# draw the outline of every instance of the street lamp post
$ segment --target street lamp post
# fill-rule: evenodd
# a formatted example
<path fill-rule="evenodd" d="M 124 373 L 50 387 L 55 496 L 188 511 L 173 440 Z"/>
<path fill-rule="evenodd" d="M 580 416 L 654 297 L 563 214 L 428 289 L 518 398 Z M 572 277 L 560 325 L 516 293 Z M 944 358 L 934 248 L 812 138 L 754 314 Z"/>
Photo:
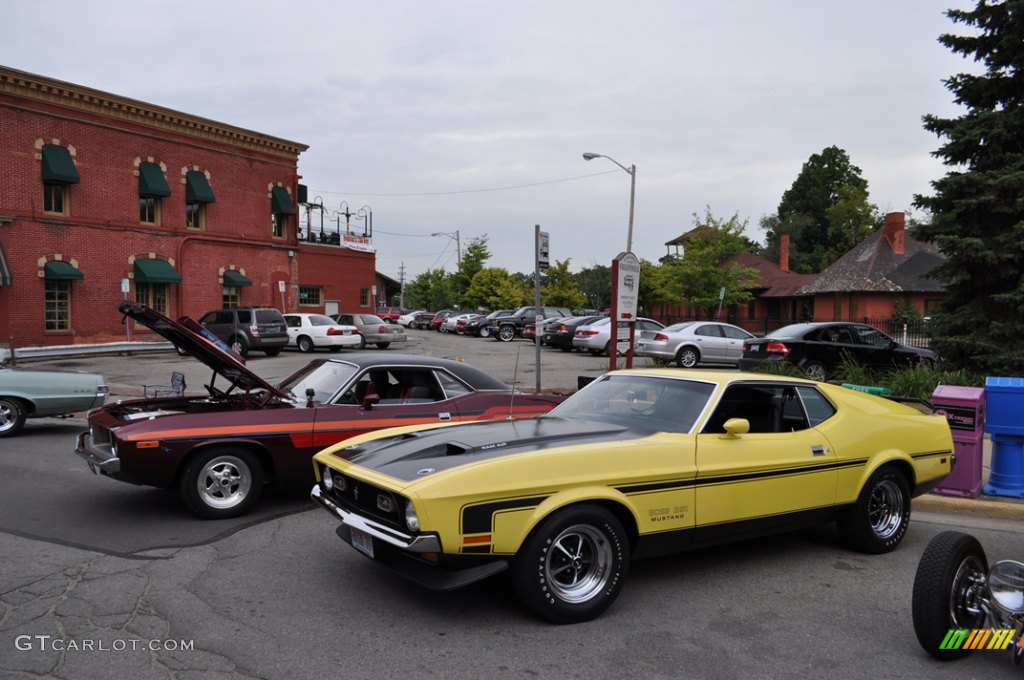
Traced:
<path fill-rule="evenodd" d="M 457 259 L 458 267 L 461 271 L 461 254 L 460 233 L 458 229 L 457 231 L 451 233 L 443 232 L 437 232 L 431 233 L 431 237 L 445 236 L 455 241 L 457 249 Z"/>
<path fill-rule="evenodd" d="M 628 168 L 609 156 L 601 154 L 591 153 L 583 153 L 583 159 L 589 161 L 595 158 L 605 158 L 609 160 L 626 172 L 631 177 L 629 210 L 628 219 L 627 242 L 626 252 L 632 252 L 632 243 L 635 193 L 636 165 L 634 164 Z"/>

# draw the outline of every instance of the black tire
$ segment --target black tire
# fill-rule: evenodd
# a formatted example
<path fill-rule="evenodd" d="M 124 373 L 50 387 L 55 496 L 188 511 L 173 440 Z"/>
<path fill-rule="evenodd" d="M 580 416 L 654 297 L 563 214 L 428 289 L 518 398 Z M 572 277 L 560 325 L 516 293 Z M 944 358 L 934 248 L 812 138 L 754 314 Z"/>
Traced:
<path fill-rule="evenodd" d="M 685 368 L 694 368 L 700 363 L 700 352 L 696 348 L 687 346 L 680 348 L 676 355 L 675 360 L 678 367 Z"/>
<path fill-rule="evenodd" d="M 269 348 L 264 350 L 267 357 L 275 357 L 281 354 L 283 348 Z"/>
<path fill-rule="evenodd" d="M 904 538 L 909 524 L 911 509 L 911 498 L 908 482 L 902 473 L 893 466 L 883 466 L 873 473 L 861 491 L 855 504 L 840 515 L 838 524 L 843 541 L 852 548 L 870 554 L 879 554 L 893 551 Z"/>
<path fill-rule="evenodd" d="M 530 535 L 520 549 L 512 567 L 512 576 L 517 593 L 528 608 L 541 617 L 555 623 L 575 623 L 594 619 L 607 609 L 620 593 L 628 573 L 630 548 L 627 535 L 621 524 L 610 511 L 595 505 L 581 504 L 563 509 L 544 520 Z M 562 550 L 552 550 L 557 544 Z"/>
<path fill-rule="evenodd" d="M 389 342 L 378 342 L 380 343 L 376 343 L 376 347 L 381 350 L 385 350 L 389 347 L 391 343 Z"/>
<path fill-rule="evenodd" d="M 588 348 L 588 352 L 593 356 L 600 356 L 604 353 L 602 352 L 604 351 L 591 348 Z"/>
<path fill-rule="evenodd" d="M 0 438 L 10 436 L 16 435 L 23 427 L 27 417 L 27 408 L 20 400 L 12 397 L 0 397 Z"/>
<path fill-rule="evenodd" d="M 304 353 L 310 353 L 315 351 L 315 346 L 311 338 L 307 336 L 299 336 L 296 341 L 297 346 L 299 350 Z"/>
<path fill-rule="evenodd" d="M 606 345 L 603 351 L 596 353 L 599 355 L 610 356 L 611 352 L 612 343 L 610 340 Z M 622 357 L 626 355 L 626 352 L 619 350 L 616 343 L 616 357 Z"/>
<path fill-rule="evenodd" d="M 342 348 L 341 346 L 331 346 L 328 348 L 330 352 L 340 352 Z"/>
<path fill-rule="evenodd" d="M 486 326 L 481 326 L 479 330 L 478 336 L 482 338 L 486 338 L 490 337 L 491 333 L 490 328 Z"/>
<path fill-rule="evenodd" d="M 570 346 L 561 345 L 560 347 L 559 345 L 559 349 L 564 352 L 570 352 L 574 349 Z"/>
<path fill-rule="evenodd" d="M 220 447 L 203 452 L 188 461 L 179 478 L 179 492 L 186 506 L 193 512 L 201 517 L 209 519 L 221 519 L 239 516 L 248 512 L 261 495 L 263 482 L 263 469 L 258 459 L 250 452 L 236 447 Z"/>
<path fill-rule="evenodd" d="M 357 349 L 364 349 L 366 346 L 366 342 L 365 338 L 366 337 L 361 334 L 357 334 L 359 335 L 359 344 L 357 345 Z"/>
<path fill-rule="evenodd" d="M 230 339 L 228 344 L 231 349 L 240 356 L 244 358 L 248 356 L 248 345 L 243 336 L 238 336 Z"/>
<path fill-rule="evenodd" d="M 498 332 L 495 336 L 496 339 L 503 342 L 510 342 L 515 339 L 516 335 L 514 326 L 510 325 L 501 325 L 498 330 Z"/>
<path fill-rule="evenodd" d="M 951 660 L 966 656 L 971 650 L 939 648 L 950 629 L 971 629 L 984 627 L 985 613 L 978 605 L 978 598 L 984 595 L 988 565 L 983 548 L 973 536 L 961 532 L 947 531 L 937 535 L 930 541 L 920 559 L 913 586 L 912 609 L 914 631 L 923 649 L 936 659 Z"/>
<path fill-rule="evenodd" d="M 826 368 L 822 363 L 816 361 L 812 361 L 806 363 L 803 367 L 803 371 L 809 379 L 821 382 L 825 382 L 828 376 L 828 372 Z"/>

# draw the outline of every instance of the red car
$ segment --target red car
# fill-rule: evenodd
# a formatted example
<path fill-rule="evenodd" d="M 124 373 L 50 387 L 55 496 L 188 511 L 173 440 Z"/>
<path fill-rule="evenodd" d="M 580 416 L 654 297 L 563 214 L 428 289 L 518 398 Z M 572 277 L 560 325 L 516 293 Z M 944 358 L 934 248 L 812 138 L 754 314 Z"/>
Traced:
<path fill-rule="evenodd" d="M 407 312 L 399 307 L 380 307 L 376 313 L 377 316 L 389 323 L 398 323 L 398 318 Z"/>
<path fill-rule="evenodd" d="M 314 481 L 311 455 L 341 440 L 373 430 L 406 425 L 529 417 L 546 413 L 563 400 L 562 396 L 519 393 L 482 371 L 467 364 L 439 358 L 395 354 L 359 353 L 313 361 L 274 387 L 245 367 L 245 361 L 186 316 L 176 322 L 142 305 L 125 302 L 118 308 L 124 315 L 156 331 L 215 371 L 205 397 L 187 396 L 146 399 L 110 404 L 89 414 L 89 430 L 79 435 L 76 451 L 96 474 L 141 485 L 177 488 L 187 507 L 204 518 L 225 518 L 244 514 L 257 501 L 266 483 L 306 490 Z M 227 381 L 220 386 L 214 384 L 217 377 Z"/>

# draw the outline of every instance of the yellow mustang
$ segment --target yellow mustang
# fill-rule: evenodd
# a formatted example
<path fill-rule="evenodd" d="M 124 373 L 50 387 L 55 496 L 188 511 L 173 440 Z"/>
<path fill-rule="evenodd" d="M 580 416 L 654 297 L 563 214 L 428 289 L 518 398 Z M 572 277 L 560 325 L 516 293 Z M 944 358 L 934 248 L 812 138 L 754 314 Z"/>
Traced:
<path fill-rule="evenodd" d="M 912 497 L 932 489 L 952 470 L 953 446 L 947 420 L 883 398 L 824 383 L 750 373 L 637 369 L 607 373 L 546 415 L 530 419 L 447 426 L 397 428 L 349 439 L 315 455 L 313 499 L 342 522 L 336 533 L 359 551 L 426 586 L 447 591 L 509 569 L 520 598 L 536 613 L 553 622 L 568 623 L 594 619 L 614 601 L 623 586 L 631 558 L 648 557 L 835 520 L 846 544 L 872 554 L 893 550 L 907 533 Z"/>

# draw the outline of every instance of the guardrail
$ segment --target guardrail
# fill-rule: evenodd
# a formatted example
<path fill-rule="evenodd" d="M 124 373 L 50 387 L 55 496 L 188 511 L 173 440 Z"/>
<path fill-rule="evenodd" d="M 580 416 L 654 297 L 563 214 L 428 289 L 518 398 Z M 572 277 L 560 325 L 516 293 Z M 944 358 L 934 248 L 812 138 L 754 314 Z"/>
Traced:
<path fill-rule="evenodd" d="M 174 350 L 174 345 L 170 342 L 142 342 L 122 341 L 122 342 L 87 344 L 60 345 L 33 347 L 19 347 L 14 349 L 14 360 L 11 362 L 11 350 L 6 347 L 0 347 L 0 364 L 8 363 L 15 364 L 20 361 L 30 361 L 34 359 L 43 359 L 69 356 L 126 355 L 143 352 Z"/>

